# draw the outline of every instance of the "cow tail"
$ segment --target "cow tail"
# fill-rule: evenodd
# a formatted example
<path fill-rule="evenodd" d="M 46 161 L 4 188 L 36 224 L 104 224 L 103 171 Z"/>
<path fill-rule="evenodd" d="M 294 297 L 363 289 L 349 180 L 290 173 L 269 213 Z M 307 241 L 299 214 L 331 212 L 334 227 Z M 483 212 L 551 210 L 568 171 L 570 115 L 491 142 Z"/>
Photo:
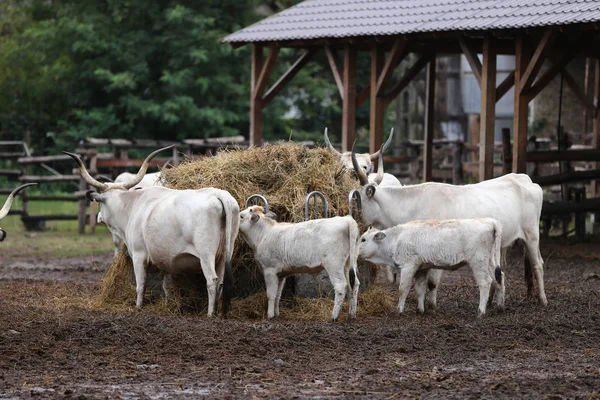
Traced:
<path fill-rule="evenodd" d="M 356 283 L 357 269 L 358 247 L 357 244 L 359 237 L 359 233 L 358 228 L 354 220 L 353 219 L 348 223 L 349 235 L 349 242 L 350 264 L 351 262 L 349 273 L 349 282 L 351 289 L 354 289 L 355 283 Z"/>
<path fill-rule="evenodd" d="M 502 229 L 500 224 L 498 221 L 494 221 L 493 240 L 493 252 L 492 259 L 495 266 L 495 278 L 498 284 L 502 284 L 502 276 L 503 274 L 501 268 L 501 255 L 502 233 Z"/>
<path fill-rule="evenodd" d="M 231 309 L 231 300 L 233 296 L 233 277 L 231 263 L 233 252 L 234 241 L 232 237 L 234 226 L 239 223 L 237 217 L 237 213 L 234 213 L 235 208 L 229 196 L 224 196 L 220 195 L 219 198 L 223 206 L 225 217 L 225 247 L 224 251 L 225 259 L 225 266 L 223 288 L 223 298 L 222 302 L 223 308 L 223 316 L 226 317 Z"/>

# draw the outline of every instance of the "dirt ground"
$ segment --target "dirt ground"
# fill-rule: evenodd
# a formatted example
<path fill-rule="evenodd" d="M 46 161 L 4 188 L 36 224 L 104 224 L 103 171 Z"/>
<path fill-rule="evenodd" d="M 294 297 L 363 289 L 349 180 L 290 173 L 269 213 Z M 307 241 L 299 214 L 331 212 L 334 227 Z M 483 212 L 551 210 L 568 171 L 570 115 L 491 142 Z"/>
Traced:
<path fill-rule="evenodd" d="M 112 255 L 52 260 L 27 257 L 0 263 L 0 398 L 162 399 L 171 398 L 407 398 L 600 398 L 600 243 L 567 246 L 546 242 L 541 250 L 546 262 L 547 309 L 527 297 L 521 266 L 507 266 L 507 308 L 503 314 L 493 309 L 484 318 L 476 319 L 478 292 L 467 271 L 447 274 L 440 290 L 437 311 L 417 316 L 412 292 L 404 316 L 396 316 L 392 308 L 383 318 L 360 314 L 356 322 L 294 321 L 286 317 L 286 307 L 279 321 L 207 319 L 197 315 L 158 314 L 148 311 L 100 311 L 94 305 L 102 275 Z M 396 288 L 386 285 L 391 294 L 396 295 Z"/>

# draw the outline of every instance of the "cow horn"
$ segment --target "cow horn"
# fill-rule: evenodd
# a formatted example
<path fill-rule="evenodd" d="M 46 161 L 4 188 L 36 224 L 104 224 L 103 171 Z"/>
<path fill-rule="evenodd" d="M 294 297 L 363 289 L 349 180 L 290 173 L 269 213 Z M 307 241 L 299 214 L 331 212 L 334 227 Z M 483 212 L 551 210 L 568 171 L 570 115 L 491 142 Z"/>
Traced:
<path fill-rule="evenodd" d="M 113 187 L 106 184 L 98 181 L 91 176 L 87 170 L 82 160 L 77 154 L 64 151 L 62 153 L 66 154 L 75 160 L 78 165 L 79 170 L 81 175 L 89 185 L 95 187 L 101 191 L 105 191 Z"/>
<path fill-rule="evenodd" d="M 383 158 L 383 154 L 384 150 L 382 146 L 379 152 L 378 165 L 377 173 L 375 179 L 375 184 L 380 185 L 382 181 L 384 173 Z"/>
<path fill-rule="evenodd" d="M 129 189 L 138 184 L 143 178 L 149 166 L 149 162 L 160 152 L 174 147 L 174 145 L 161 148 L 153 152 L 147 156 L 135 177 L 130 181 L 122 184 L 125 189 Z"/>
<path fill-rule="evenodd" d="M 324 133 L 324 139 L 327 146 L 331 151 L 339 157 L 340 157 L 343 155 L 333 147 L 328 137 L 328 130 L 329 129 L 325 128 Z"/>
<path fill-rule="evenodd" d="M 354 141 L 352 148 L 352 155 L 351 155 L 353 167 L 361 185 L 362 186 L 368 184 L 368 179 L 365 172 L 363 170 L 359 165 L 357 160 L 356 158 L 355 143 Z"/>
<path fill-rule="evenodd" d="M 8 213 L 13 202 L 15 196 L 23 189 L 30 186 L 37 185 L 37 183 L 28 183 L 20 186 L 13 190 L 9 195 L 4 205 L 0 211 L 0 219 L 4 218 Z"/>
<path fill-rule="evenodd" d="M 390 133 L 390 134 L 386 142 L 380 150 L 370 155 L 371 162 L 377 160 L 381 151 L 385 152 L 391 144 L 392 142 L 394 129 L 392 127 Z"/>

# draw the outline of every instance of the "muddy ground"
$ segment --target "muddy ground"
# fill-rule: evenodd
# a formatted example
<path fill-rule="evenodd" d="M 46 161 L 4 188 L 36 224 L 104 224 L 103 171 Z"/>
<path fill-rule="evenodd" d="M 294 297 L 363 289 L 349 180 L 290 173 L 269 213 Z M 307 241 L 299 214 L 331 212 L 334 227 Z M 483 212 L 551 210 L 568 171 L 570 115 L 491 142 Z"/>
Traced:
<path fill-rule="evenodd" d="M 503 314 L 493 309 L 483 319 L 475 319 L 478 293 L 467 271 L 448 275 L 440 290 L 437 313 L 415 314 L 415 298 L 410 294 L 407 314 L 397 317 L 391 308 L 383 318 L 360 314 L 357 322 L 295 321 L 285 317 L 285 307 L 280 321 L 207 319 L 197 315 L 158 314 L 147 311 L 100 311 L 93 303 L 110 256 L 57 260 L 29 259 L 0 263 L 0 398 L 152 398 L 345 398 L 600 398 L 600 245 L 596 243 L 572 246 L 545 243 L 542 250 L 546 263 L 547 308 L 542 308 L 535 300 L 527 299 L 520 266 L 507 266 L 507 308 Z M 396 295 L 394 287 L 387 286 L 391 294 Z"/>

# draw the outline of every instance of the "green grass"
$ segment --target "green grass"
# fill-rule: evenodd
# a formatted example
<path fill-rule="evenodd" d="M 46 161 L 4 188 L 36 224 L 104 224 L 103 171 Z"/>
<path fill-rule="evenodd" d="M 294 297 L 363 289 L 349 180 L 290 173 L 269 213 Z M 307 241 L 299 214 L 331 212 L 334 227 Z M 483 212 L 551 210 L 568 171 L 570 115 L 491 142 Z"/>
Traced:
<path fill-rule="evenodd" d="M 33 257 L 52 258 L 62 258 L 106 254 L 111 252 L 113 247 L 110 233 L 105 225 L 97 225 L 95 235 L 90 234 L 90 229 L 87 225 L 85 235 L 78 235 L 77 221 L 46 221 L 46 229 L 42 231 L 26 231 L 19 215 L 11 215 L 0 221 L 0 225 L 7 233 L 7 239 L 0 244 L 0 261 L 7 262 L 14 259 Z M 30 215 L 67 214 L 77 214 L 78 202 L 47 201 L 43 202 L 29 202 L 29 211 Z M 13 203 L 13 210 L 22 208 L 21 202 L 18 200 Z M 4 195 L 0 200 L 2 206 L 6 198 Z"/>

